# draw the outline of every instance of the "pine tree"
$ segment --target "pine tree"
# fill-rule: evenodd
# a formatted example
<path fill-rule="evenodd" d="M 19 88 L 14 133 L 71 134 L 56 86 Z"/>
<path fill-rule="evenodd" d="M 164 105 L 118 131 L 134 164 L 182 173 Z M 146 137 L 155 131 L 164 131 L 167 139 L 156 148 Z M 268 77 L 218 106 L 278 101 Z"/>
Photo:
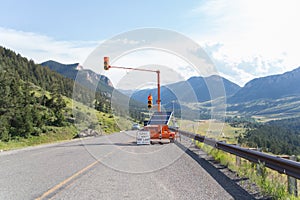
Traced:
<path fill-rule="evenodd" d="M 0 139 L 1 141 L 8 142 L 10 139 L 9 128 L 9 124 L 6 117 L 0 116 Z"/>

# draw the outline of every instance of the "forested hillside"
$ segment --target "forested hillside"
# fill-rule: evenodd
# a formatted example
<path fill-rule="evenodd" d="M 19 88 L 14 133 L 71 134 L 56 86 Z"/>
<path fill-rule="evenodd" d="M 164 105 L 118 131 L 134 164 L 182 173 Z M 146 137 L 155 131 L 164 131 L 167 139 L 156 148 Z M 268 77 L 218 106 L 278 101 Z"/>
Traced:
<path fill-rule="evenodd" d="M 300 122 L 300 118 L 295 118 L 293 119 L 286 119 L 282 120 L 272 121 L 266 124 L 262 124 L 254 126 L 247 130 L 244 136 L 239 138 L 239 143 L 245 144 L 250 147 L 258 148 L 262 148 L 263 151 L 267 151 L 276 154 L 300 155 L 300 128 L 299 124 Z"/>
<path fill-rule="evenodd" d="M 275 120 L 268 122 L 268 124 L 281 127 L 290 129 L 296 132 L 299 132 L 300 133 L 300 117 L 296 117 L 298 118 L 291 118 L 279 120 Z M 300 138 L 300 134 L 299 135 Z"/>
<path fill-rule="evenodd" d="M 59 73 L 65 77 L 69 78 L 73 80 L 78 84 L 85 87 L 92 91 L 96 91 L 96 99 L 95 108 L 100 111 L 107 112 L 107 109 L 110 109 L 111 105 L 107 105 L 107 102 L 113 101 L 113 105 L 112 105 L 114 112 L 117 116 L 128 117 L 127 115 L 138 121 L 142 123 L 145 117 L 143 113 L 148 113 L 146 102 L 148 94 L 144 95 L 141 102 L 136 101 L 123 94 L 116 89 L 112 87 L 112 83 L 106 76 L 96 73 L 89 69 L 85 69 L 77 63 L 73 64 L 64 64 L 54 61 L 48 61 L 41 63 L 41 65 Z M 79 98 L 81 97 L 82 91 L 78 91 L 77 86 L 73 88 L 77 91 L 73 94 Z M 101 102 L 101 97 L 106 97 L 102 100 Z M 129 106 L 128 110 L 125 108 Z"/>
<path fill-rule="evenodd" d="M 79 101 L 92 105 L 96 95 L 98 104 L 101 102 L 102 108 L 109 108 L 109 102 L 107 98 L 100 94 L 94 94 L 82 86 L 77 86 L 76 88 L 79 95 L 74 97 L 72 96 L 74 81 L 64 77 L 59 74 L 39 65 L 36 65 L 32 60 L 28 60 L 20 55 L 10 50 L 0 47 L 0 128 L 0 141 L 7 141 L 19 137 L 27 138 L 32 135 L 36 136 L 46 131 L 46 126 L 66 126 L 70 125 L 65 118 L 72 117 L 70 112 L 66 113 L 66 103 L 63 98 L 63 96 L 74 98 Z M 108 113 L 110 111 L 106 109 Z"/>

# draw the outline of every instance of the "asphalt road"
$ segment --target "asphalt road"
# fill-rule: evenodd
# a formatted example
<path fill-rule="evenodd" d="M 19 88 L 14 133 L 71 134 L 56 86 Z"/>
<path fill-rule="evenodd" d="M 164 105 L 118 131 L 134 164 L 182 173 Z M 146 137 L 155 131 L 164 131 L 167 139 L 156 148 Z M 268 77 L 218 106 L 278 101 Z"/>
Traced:
<path fill-rule="evenodd" d="M 69 199 L 168 199 L 252 199 L 240 188 L 221 174 L 204 160 L 191 152 L 186 150 L 184 146 L 175 144 L 135 145 L 135 132 L 123 132 L 110 135 L 56 144 L 47 145 L 0 153 L 0 199 Z"/>

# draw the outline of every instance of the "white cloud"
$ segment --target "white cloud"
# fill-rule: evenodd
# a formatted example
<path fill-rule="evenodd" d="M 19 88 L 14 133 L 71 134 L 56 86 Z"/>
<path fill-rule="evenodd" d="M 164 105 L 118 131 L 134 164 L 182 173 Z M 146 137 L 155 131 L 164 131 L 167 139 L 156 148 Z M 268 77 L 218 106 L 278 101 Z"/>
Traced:
<path fill-rule="evenodd" d="M 241 86 L 252 79 L 258 77 L 281 73 L 294 69 L 300 65 L 299 49 L 300 45 L 300 28 L 299 24 L 300 14 L 299 10 L 300 6 L 300 1 L 296 0 L 242 0 L 234 0 L 230 1 L 226 0 L 213 0 L 209 1 L 203 1 L 199 7 L 193 9 L 186 15 L 190 18 L 194 18 L 194 20 L 184 19 L 193 23 L 193 29 L 207 29 L 207 32 L 193 30 L 188 34 L 196 41 L 203 46 L 215 64 L 220 74 Z M 87 57 L 100 43 L 96 41 L 58 41 L 53 38 L 35 33 L 31 33 L 2 28 L 0 26 L 0 45 L 10 48 L 27 57 L 39 62 L 51 59 L 65 63 L 84 62 Z M 175 66 L 183 73 L 185 78 L 192 73 L 186 70 L 184 71 L 177 67 L 186 67 L 187 63 L 162 55 L 156 55 L 142 54 L 133 56 L 129 55 L 121 59 L 115 64 L 134 66 L 141 66 L 156 63 L 167 66 Z M 108 72 L 113 76 L 121 78 L 124 74 L 123 72 Z M 136 41 L 129 39 L 123 42 L 131 45 L 135 45 Z M 102 67 L 100 61 L 98 66 L 94 67 Z M 168 63 L 163 62 L 168 59 Z"/>
<path fill-rule="evenodd" d="M 212 28 L 209 35 L 193 35 L 191 36 L 201 42 L 217 66 L 221 73 L 225 74 L 241 85 L 255 77 L 263 76 L 280 73 L 297 68 L 300 64 L 300 59 L 298 52 L 300 45 L 300 29 L 299 25 L 300 14 L 299 10 L 300 6 L 300 1 L 292 0 L 283 1 L 263 0 L 265 1 L 255 0 L 242 1 L 236 0 L 229 1 L 223 0 L 214 0 L 212 1 L 206 1 L 198 7 L 191 11 L 194 17 L 198 15 L 207 18 L 206 22 L 209 23 Z"/>
<path fill-rule="evenodd" d="M 139 50 L 126 55 L 119 58 L 114 62 L 110 65 L 117 66 L 131 67 L 138 68 L 142 68 L 161 71 L 161 84 L 168 84 L 185 80 L 192 76 L 198 75 L 197 73 L 188 63 L 177 56 L 161 50 Z M 156 83 L 156 75 L 154 72 L 153 75 L 146 72 L 136 72 L 129 70 L 125 70 L 111 69 L 104 74 L 113 81 L 114 86 L 123 89 L 129 89 L 133 86 L 136 87 L 136 84 L 144 83 L 154 81 L 152 82 Z M 128 81 L 128 77 L 131 77 L 131 81 L 132 82 Z M 136 77 L 132 78 L 134 74 Z M 123 83 L 125 79 L 126 84 Z"/>
<path fill-rule="evenodd" d="M 19 31 L 0 27 L 0 45 L 13 50 L 28 58 L 33 60 L 38 63 L 48 60 L 55 60 L 59 62 L 66 63 L 74 63 L 76 62 L 83 63 L 83 62 L 91 51 L 100 43 L 96 41 L 90 41 L 86 42 L 82 41 L 58 41 L 50 37 L 34 33 L 28 32 Z"/>
<path fill-rule="evenodd" d="M 11 29 L 1 28 L 0 26 L 0 45 L 13 50 L 28 58 L 33 60 L 38 63 L 48 60 L 54 60 L 63 63 L 73 63 L 77 62 L 84 64 L 89 55 L 93 52 L 100 43 L 100 42 L 89 41 L 85 42 L 81 41 L 58 41 L 53 38 L 35 33 L 19 31 Z M 192 76 L 197 76 L 198 74 L 192 66 L 184 60 L 176 55 L 166 51 L 157 49 L 158 50 L 138 50 L 120 58 L 115 62 L 110 64 L 119 66 L 138 67 L 143 67 L 155 69 L 160 69 L 162 72 L 162 84 L 168 84 L 187 79 Z M 109 73 L 105 73 L 112 81 L 115 86 L 117 86 L 119 81 L 127 75 L 127 71 L 113 70 L 109 70 Z M 100 73 L 99 66 L 102 68 L 101 58 L 97 55 L 96 61 L 97 65 L 91 67 L 93 71 Z M 138 41 L 126 39 L 123 44 L 136 45 Z M 156 76 L 154 73 L 151 80 L 156 81 Z M 142 73 L 140 77 L 142 81 L 144 76 Z M 126 84 L 121 87 L 128 89 Z M 166 74 L 170 74 L 172 71 L 173 75 L 166 76 Z M 83 67 L 87 67 L 85 64 Z"/>

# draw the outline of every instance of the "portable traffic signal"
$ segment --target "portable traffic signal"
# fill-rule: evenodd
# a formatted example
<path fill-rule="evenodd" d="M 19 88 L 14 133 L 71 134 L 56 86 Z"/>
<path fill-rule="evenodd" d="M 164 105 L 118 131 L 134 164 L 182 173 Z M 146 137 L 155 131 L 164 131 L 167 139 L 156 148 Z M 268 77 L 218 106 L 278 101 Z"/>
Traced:
<path fill-rule="evenodd" d="M 152 107 L 152 101 L 149 101 L 148 99 L 148 109 L 151 109 Z"/>
<path fill-rule="evenodd" d="M 109 57 L 104 57 L 104 70 L 109 70 L 110 67 L 109 62 Z"/>
<path fill-rule="evenodd" d="M 151 94 L 149 94 L 148 99 L 148 109 L 151 109 L 152 107 L 152 99 L 153 99 Z"/>

